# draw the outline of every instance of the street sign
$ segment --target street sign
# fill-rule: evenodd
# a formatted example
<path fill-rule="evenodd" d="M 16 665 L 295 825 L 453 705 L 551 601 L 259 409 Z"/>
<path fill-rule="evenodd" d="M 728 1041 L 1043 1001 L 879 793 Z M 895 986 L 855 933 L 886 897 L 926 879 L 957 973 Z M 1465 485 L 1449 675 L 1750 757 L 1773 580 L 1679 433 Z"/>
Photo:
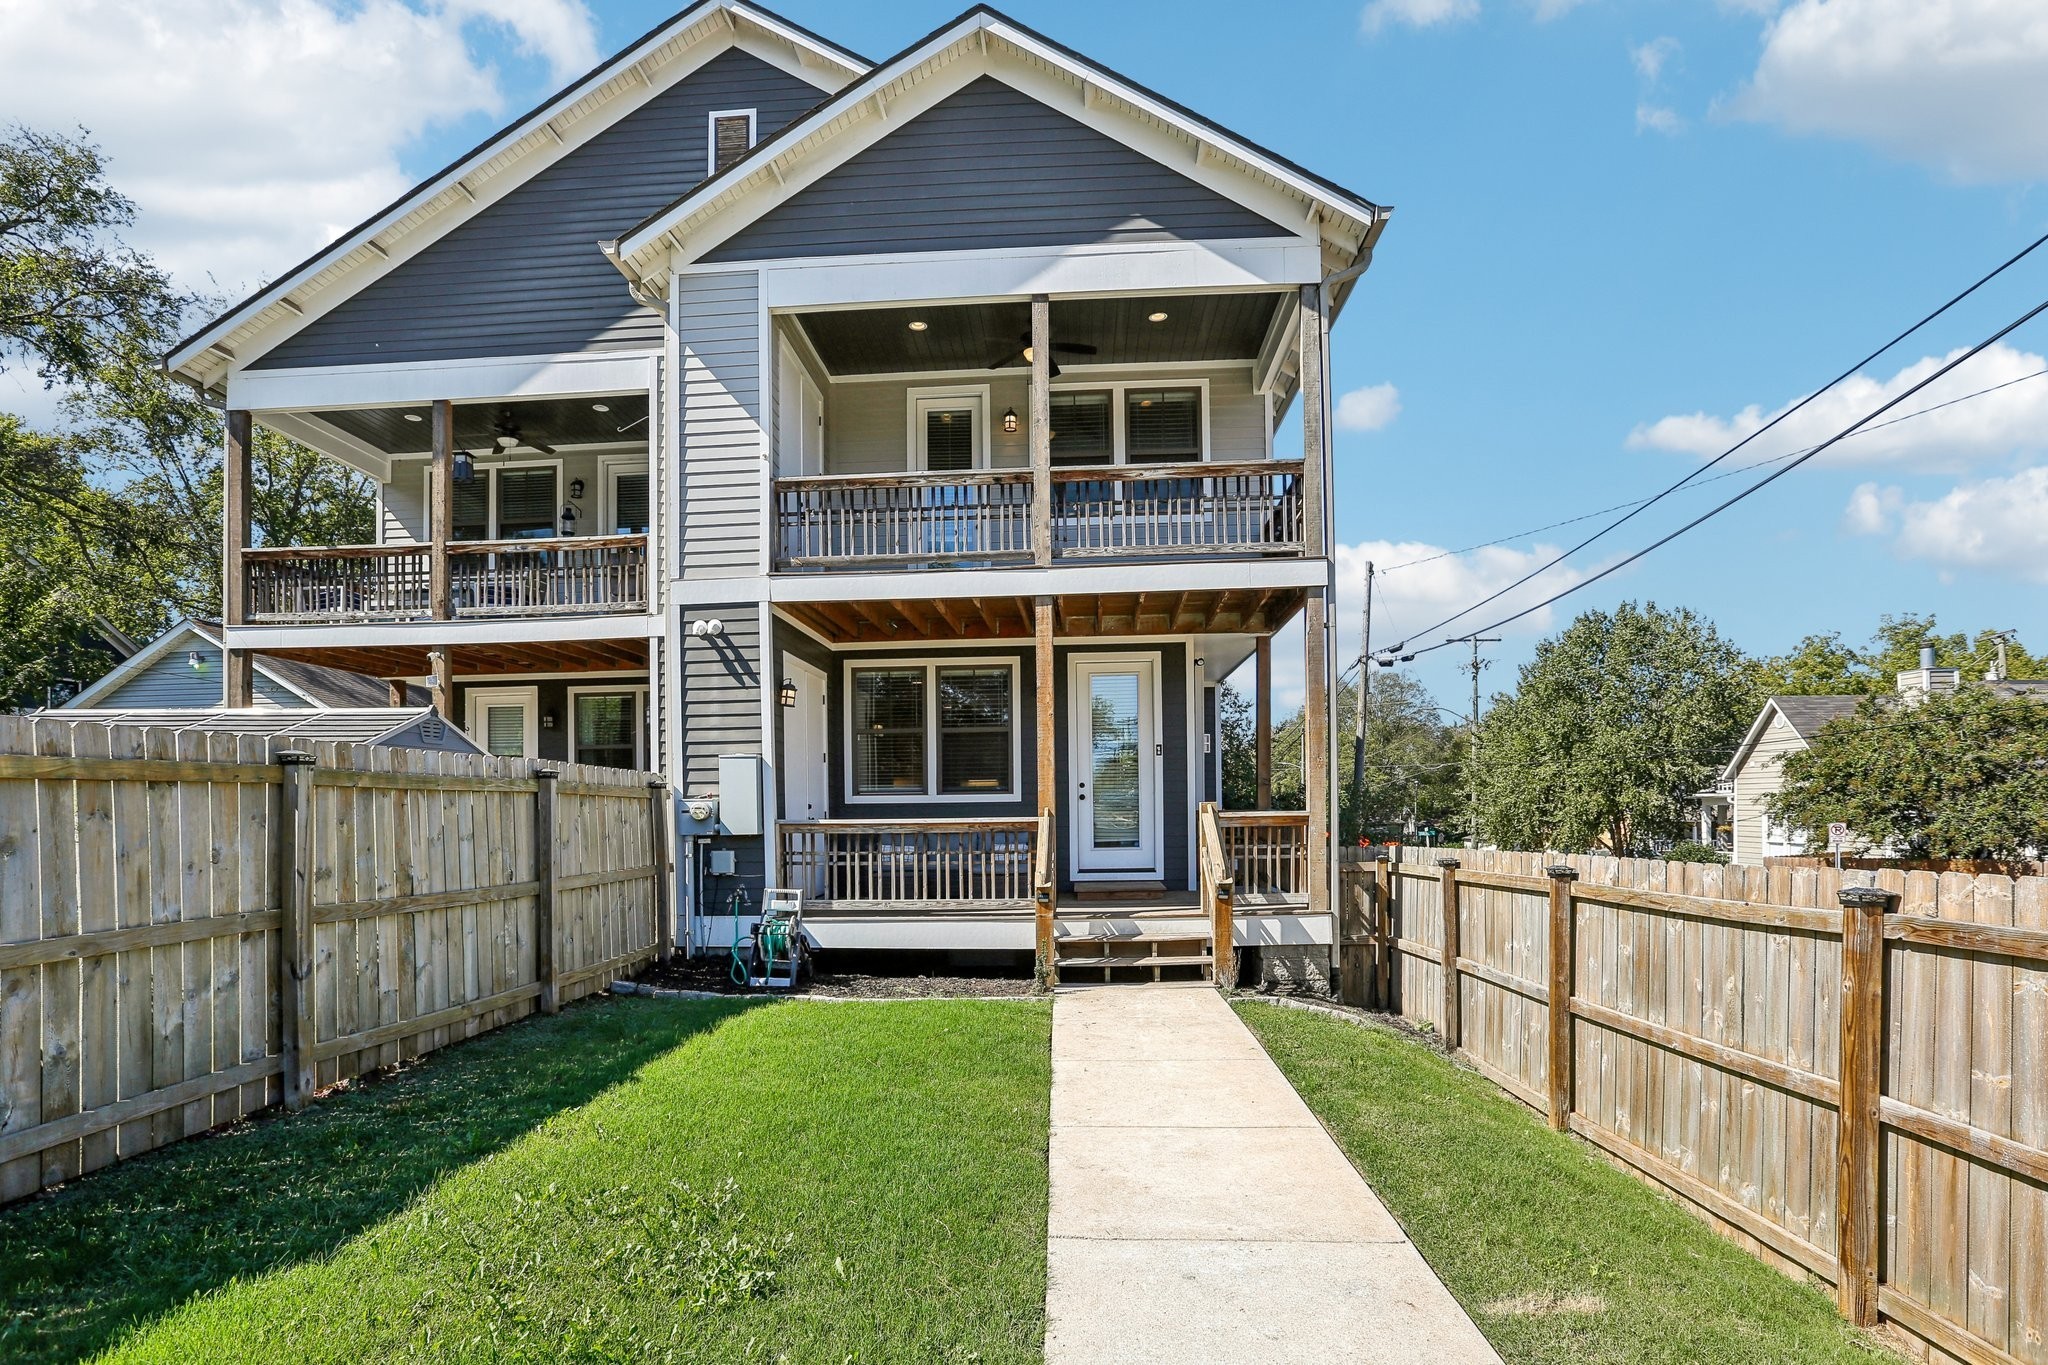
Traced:
<path fill-rule="evenodd" d="M 1844 822 L 1831 822 L 1828 827 L 1828 852 L 1839 853 L 1846 851 L 1850 836 L 1849 826 Z"/>

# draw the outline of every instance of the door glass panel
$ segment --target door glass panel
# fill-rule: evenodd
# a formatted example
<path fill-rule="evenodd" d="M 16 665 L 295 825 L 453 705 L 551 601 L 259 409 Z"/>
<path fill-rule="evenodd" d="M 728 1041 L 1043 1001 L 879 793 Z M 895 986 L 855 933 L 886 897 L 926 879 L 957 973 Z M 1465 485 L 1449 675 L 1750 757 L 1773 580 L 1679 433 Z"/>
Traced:
<path fill-rule="evenodd" d="M 498 482 L 498 538 L 505 539 L 552 537 L 555 533 L 557 512 L 556 471 L 552 468 L 513 468 L 496 471 Z"/>
<path fill-rule="evenodd" d="M 1089 677 L 1092 844 L 1099 849 L 1133 849 L 1141 842 L 1139 676 L 1135 673 L 1090 673 Z"/>
<path fill-rule="evenodd" d="M 525 756 L 526 712 L 524 705 L 514 703 L 504 704 L 485 704 L 484 747 L 490 755 L 507 757 L 521 757 Z"/>
<path fill-rule="evenodd" d="M 645 473 L 623 473 L 616 476 L 614 487 L 614 524 L 609 530 L 614 534 L 646 534 L 649 530 L 648 503 L 649 476 Z"/>
<path fill-rule="evenodd" d="M 932 408 L 925 411 L 925 442 L 926 468 L 933 472 L 959 472 L 971 469 L 974 463 L 975 437 L 973 426 L 974 408 Z"/>

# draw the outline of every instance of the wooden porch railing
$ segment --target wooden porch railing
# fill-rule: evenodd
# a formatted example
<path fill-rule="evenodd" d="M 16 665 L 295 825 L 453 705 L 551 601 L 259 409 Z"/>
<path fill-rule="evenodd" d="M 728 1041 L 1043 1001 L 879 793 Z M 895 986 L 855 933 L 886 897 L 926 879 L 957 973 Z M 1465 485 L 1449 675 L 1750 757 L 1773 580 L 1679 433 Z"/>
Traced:
<path fill-rule="evenodd" d="M 1182 465 L 1059 469 L 1052 472 L 1054 557 L 1164 556 L 1298 552 L 1303 542 L 1302 460 L 1260 460 L 1240 463 L 1205 462 Z"/>
<path fill-rule="evenodd" d="M 1286 900 L 1306 900 L 1309 887 L 1308 864 L 1308 823 L 1305 811 L 1268 811 L 1264 812 L 1218 812 L 1219 838 L 1239 893 Z"/>
<path fill-rule="evenodd" d="M 1234 942 L 1235 881 L 1217 806 L 1212 802 L 1202 802 L 1198 808 L 1198 877 L 1202 909 L 1210 922 L 1214 981 L 1221 988 L 1228 989 L 1236 986 L 1237 958 Z"/>
<path fill-rule="evenodd" d="M 779 824 L 777 830 L 784 883 L 804 892 L 806 901 L 841 910 L 866 907 L 945 909 L 1025 909 L 1034 906 L 1037 874 L 1033 847 L 1039 844 L 1040 820 L 1031 818 L 889 821 L 835 820 Z"/>
<path fill-rule="evenodd" d="M 1029 471 L 984 471 L 980 472 L 812 476 L 776 480 L 777 561 L 785 567 L 827 567 L 857 563 L 953 563 L 1027 559 L 1032 553 L 1030 526 L 1032 485 Z"/>
<path fill-rule="evenodd" d="M 1057 865 L 1055 855 L 1056 819 L 1054 810 L 1049 807 L 1042 810 L 1038 820 L 1033 863 L 1033 884 L 1035 911 L 1035 940 L 1039 979 L 1048 988 L 1057 985 Z"/>
<path fill-rule="evenodd" d="M 642 611 L 648 602 L 647 539 L 644 535 L 450 543 L 448 549 L 451 573 L 450 614 L 456 617 L 512 617 Z M 249 623 L 298 623 L 423 620 L 434 617 L 431 545 L 272 547 L 243 551 Z"/>

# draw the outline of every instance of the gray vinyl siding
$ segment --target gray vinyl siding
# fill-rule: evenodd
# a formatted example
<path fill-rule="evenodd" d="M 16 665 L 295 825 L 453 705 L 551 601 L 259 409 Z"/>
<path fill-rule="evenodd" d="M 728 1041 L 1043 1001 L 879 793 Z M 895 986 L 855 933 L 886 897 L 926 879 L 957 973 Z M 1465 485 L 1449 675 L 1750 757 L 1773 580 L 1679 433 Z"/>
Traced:
<path fill-rule="evenodd" d="M 914 118 L 704 255 L 711 262 L 896 252 L 992 249 L 1091 243 L 1290 236 L 1289 231 L 1161 163 L 986 75 Z"/>
<path fill-rule="evenodd" d="M 944 380 L 842 382 L 826 390 L 826 472 L 838 474 L 898 472 L 909 467 L 909 389 L 949 387 Z M 1085 387 L 1097 377 L 1104 384 L 1158 381 L 1164 387 L 1200 378 L 1208 383 L 1211 459 L 1254 460 L 1266 457 L 1264 398 L 1253 390 L 1250 368 L 1242 367 L 1165 374 L 1121 367 L 1098 376 L 1072 376 L 1073 387 Z M 1028 381 L 1020 375 L 989 380 L 988 416 L 992 467 L 1027 468 L 1029 461 L 1027 423 Z M 1017 434 L 1004 434 L 1000 422 L 1005 409 L 1016 409 L 1020 420 Z M 984 380 L 963 381 L 959 387 L 974 387 Z"/>
<path fill-rule="evenodd" d="M 761 547 L 761 484 L 764 443 L 760 359 L 759 279 L 753 271 L 679 276 L 675 303 L 680 358 L 681 477 L 678 485 L 681 570 L 683 577 L 745 576 L 759 572 Z"/>
<path fill-rule="evenodd" d="M 762 755 L 762 644 L 756 607 L 731 603 L 712 606 L 680 605 L 672 619 L 669 638 L 677 656 L 680 728 L 679 750 L 668 772 L 685 797 L 718 794 L 720 755 Z M 713 848 L 734 850 L 737 878 L 757 907 L 765 878 L 765 843 L 760 837 L 714 839 Z M 688 633 L 691 621 L 715 618 L 724 623 L 722 636 L 694 637 Z M 716 878 L 705 889 L 722 903 L 734 885 Z"/>
<path fill-rule="evenodd" d="M 220 651 L 195 636 L 181 643 L 93 704 L 95 708 L 112 709 L 168 708 L 214 708 L 224 705 L 224 676 Z M 254 702 L 257 707 L 307 708 L 307 702 L 258 670 L 254 679 Z M 203 670 L 192 669 L 188 656 L 196 649 L 205 661 Z"/>
<path fill-rule="evenodd" d="M 725 52 L 476 215 L 254 362 L 252 369 L 655 348 L 663 341 L 661 317 L 630 299 L 625 278 L 602 256 L 597 243 L 616 237 L 705 178 L 709 112 L 737 108 L 757 109 L 757 136 L 765 137 L 823 99 L 823 91 L 741 50 Z"/>

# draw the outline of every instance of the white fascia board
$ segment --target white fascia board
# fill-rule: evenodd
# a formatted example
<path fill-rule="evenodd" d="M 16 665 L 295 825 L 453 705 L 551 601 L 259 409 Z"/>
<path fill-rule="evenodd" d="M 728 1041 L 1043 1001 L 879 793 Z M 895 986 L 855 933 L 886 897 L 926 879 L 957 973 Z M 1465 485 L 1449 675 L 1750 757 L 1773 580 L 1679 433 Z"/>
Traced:
<path fill-rule="evenodd" d="M 534 356 L 240 371 L 229 380 L 227 406 L 252 411 L 267 425 L 274 425 L 266 414 L 355 407 L 382 407 L 446 399 L 456 401 L 590 395 L 647 391 L 653 387 L 659 350 L 633 350 Z"/>
<path fill-rule="evenodd" d="M 766 263 L 762 268 L 767 304 L 774 311 L 913 302 L 955 303 L 972 299 L 998 299 L 1049 293 L 1057 295 L 1199 293 L 1265 289 L 1316 282 L 1320 277 L 1319 252 L 1313 243 L 1287 238 L 1254 238 L 1194 242 L 1186 241 L 901 254 L 834 258 L 806 258 Z"/>
<path fill-rule="evenodd" d="M 763 10 L 721 0 L 698 13 L 692 11 L 606 62 L 469 157 L 411 191 L 347 237 L 316 254 L 193 337 L 166 359 L 166 368 L 213 386 L 224 368 L 235 368 L 262 355 L 494 204 L 539 173 L 579 149 L 724 52 L 737 47 L 830 94 L 835 87 L 817 73 L 828 69 L 848 79 L 866 70 Z M 719 11 L 743 17 L 748 27 L 720 25 L 717 41 L 705 42 L 668 64 L 652 79 L 630 82 L 564 130 L 558 121 L 575 106 Z M 385 243 L 378 239 L 398 223 L 460 186 L 460 190 L 426 222 Z M 319 272 L 346 264 L 346 275 L 284 305 L 281 301 Z M 531 138 L 535 142 L 511 164 L 473 184 L 469 177 Z M 233 360 L 226 366 L 201 364 L 209 351 L 233 338 Z"/>
<path fill-rule="evenodd" d="M 381 484 L 391 482 L 390 457 L 375 447 L 318 418 L 295 413 L 270 413 L 264 415 L 259 424 L 363 473 Z"/>
<path fill-rule="evenodd" d="M 361 647 L 430 647 L 509 643 L 537 643 L 610 639 L 648 639 L 662 634 L 662 622 L 653 614 L 624 613 L 598 616 L 549 617 L 374 623 L 227 626 L 223 632 L 230 648 L 260 650 Z"/>
<path fill-rule="evenodd" d="M 1283 225 L 1293 223 L 1306 240 L 1319 242 L 1330 211 L 1359 224 L 1352 237 L 1362 239 L 1383 212 L 1361 201 L 1333 194 L 1237 140 L 1205 127 L 1098 69 L 1082 64 L 984 13 L 968 19 L 849 86 L 827 105 L 769 139 L 758 163 L 743 163 L 745 176 L 692 195 L 615 244 L 614 263 L 631 278 L 646 283 L 660 274 L 664 250 L 678 266 L 716 245 L 980 75 L 997 75 L 1015 88 Z M 1201 155 L 1203 147 L 1220 150 L 1274 183 L 1264 185 L 1212 155 Z M 1104 91 L 1142 117 L 1121 115 L 1102 100 Z M 683 228 L 700 213 L 709 215 L 685 234 Z M 805 141 L 823 137 L 822 145 L 802 151 Z M 690 238 L 681 254 L 673 250 L 684 235 Z M 887 98 L 886 113 L 877 107 L 877 95 Z"/>
<path fill-rule="evenodd" d="M 875 601 L 898 597 L 955 598 L 1297 587 L 1321 587 L 1327 584 L 1328 562 L 1317 558 L 1261 561 L 1196 560 L 1191 562 L 1139 564 L 1111 563 L 1032 568 L 974 569 L 778 575 L 768 581 L 771 598 L 777 602 Z"/>
<path fill-rule="evenodd" d="M 1755 721 L 1722 770 L 1721 779 L 1732 783 L 1775 717 L 1779 714 L 1775 700 L 1767 700 Z"/>

